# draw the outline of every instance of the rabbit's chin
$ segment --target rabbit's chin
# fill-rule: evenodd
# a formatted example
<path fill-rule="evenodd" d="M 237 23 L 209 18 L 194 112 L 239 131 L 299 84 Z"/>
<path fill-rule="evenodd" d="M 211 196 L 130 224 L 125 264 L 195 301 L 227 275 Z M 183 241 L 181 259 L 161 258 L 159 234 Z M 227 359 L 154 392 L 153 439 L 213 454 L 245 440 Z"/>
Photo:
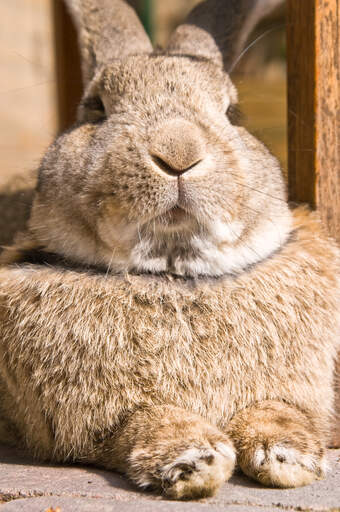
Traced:
<path fill-rule="evenodd" d="M 291 233 L 291 214 L 287 208 L 286 214 L 280 216 L 276 223 L 271 220 L 263 220 L 251 230 L 247 229 L 238 221 L 226 223 L 215 221 L 201 231 L 193 229 L 193 225 L 188 221 L 183 220 L 182 228 L 176 232 L 170 224 L 162 227 L 155 225 L 154 231 L 138 232 L 138 238 L 130 246 L 128 251 L 124 250 L 119 258 L 119 249 L 107 254 L 107 266 L 111 272 L 158 273 L 166 272 L 181 276 L 194 277 L 202 276 L 217 277 L 227 274 L 236 274 L 246 270 L 254 264 L 269 257 L 283 246 Z"/>

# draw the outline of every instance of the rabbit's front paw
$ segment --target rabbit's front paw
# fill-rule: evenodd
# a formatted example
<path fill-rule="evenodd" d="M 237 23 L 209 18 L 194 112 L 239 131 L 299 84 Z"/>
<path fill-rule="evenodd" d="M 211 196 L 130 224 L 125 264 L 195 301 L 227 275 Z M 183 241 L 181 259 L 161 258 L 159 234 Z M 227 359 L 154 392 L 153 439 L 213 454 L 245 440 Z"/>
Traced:
<path fill-rule="evenodd" d="M 266 485 L 286 488 L 303 486 L 323 477 L 327 468 L 327 464 L 324 457 L 324 449 L 321 435 L 311 418 L 296 408 L 282 402 L 272 401 L 265 401 L 243 410 L 236 414 L 230 423 L 228 431 L 236 447 L 239 465 L 244 473 Z"/>
<path fill-rule="evenodd" d="M 235 462 L 235 454 L 231 446 L 222 443 L 218 443 L 215 448 L 189 448 L 181 454 L 172 462 L 166 465 L 161 468 L 161 476 L 163 489 L 166 495 L 172 498 L 198 498 L 212 496 L 223 483 L 230 478 Z"/>
<path fill-rule="evenodd" d="M 287 488 L 303 486 L 312 483 L 314 480 L 323 478 L 327 469 L 327 463 L 318 453 L 304 453 L 298 449 L 289 445 L 289 441 L 284 444 L 274 444 L 270 446 L 266 443 L 259 445 L 255 448 L 250 448 L 248 453 L 240 453 L 240 466 L 245 474 L 256 479 L 265 485 Z"/>
<path fill-rule="evenodd" d="M 230 443 L 219 442 L 213 447 L 204 446 L 200 447 L 189 447 L 180 452 L 171 461 L 169 457 L 162 457 L 162 461 L 156 456 L 154 461 L 155 465 L 154 468 L 148 467 L 152 460 L 139 450 L 134 450 L 130 456 L 130 465 L 135 468 L 139 467 L 137 483 L 146 488 L 153 488 L 157 490 L 161 490 L 167 497 L 174 499 L 197 499 L 214 495 L 217 490 L 225 481 L 229 479 L 233 471 L 236 457 L 234 449 Z M 149 464 L 142 466 L 140 461 L 148 459 Z"/>
<path fill-rule="evenodd" d="M 124 472 L 139 486 L 160 492 L 173 499 L 197 499 L 213 495 L 224 482 L 230 478 L 235 465 L 236 456 L 234 447 L 229 437 L 216 427 L 200 416 L 184 409 L 170 405 L 160 405 L 142 408 L 134 412 L 125 424 L 120 436 L 115 439 L 120 461 L 118 467 Z"/>

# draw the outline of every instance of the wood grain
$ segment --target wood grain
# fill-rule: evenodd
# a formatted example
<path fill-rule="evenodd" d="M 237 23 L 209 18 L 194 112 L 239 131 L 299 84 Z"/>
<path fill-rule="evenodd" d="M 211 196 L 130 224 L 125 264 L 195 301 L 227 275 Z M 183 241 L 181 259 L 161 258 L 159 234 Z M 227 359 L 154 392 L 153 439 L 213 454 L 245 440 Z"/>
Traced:
<path fill-rule="evenodd" d="M 288 0 L 287 25 L 288 106 L 288 178 L 290 199 L 297 202 L 307 202 L 318 209 L 324 224 L 332 236 L 340 242 L 340 75 L 340 0 Z M 340 357 L 337 366 L 338 372 L 336 393 L 338 419 L 336 421 L 332 445 L 340 447 Z"/>
<path fill-rule="evenodd" d="M 289 140 L 288 155 L 290 200 L 301 202 L 307 202 L 318 208 L 330 234 L 340 241 L 340 115 L 340 89 L 339 85 L 340 63 L 340 0 L 288 0 L 287 38 L 288 94 L 288 136 Z"/>
<path fill-rule="evenodd" d="M 316 61 L 318 65 L 316 69 L 316 96 L 315 100 L 316 108 L 316 201 L 322 218 L 330 233 L 340 242 L 340 0 L 319 0 L 316 12 L 316 25 L 318 29 L 316 35 Z"/>

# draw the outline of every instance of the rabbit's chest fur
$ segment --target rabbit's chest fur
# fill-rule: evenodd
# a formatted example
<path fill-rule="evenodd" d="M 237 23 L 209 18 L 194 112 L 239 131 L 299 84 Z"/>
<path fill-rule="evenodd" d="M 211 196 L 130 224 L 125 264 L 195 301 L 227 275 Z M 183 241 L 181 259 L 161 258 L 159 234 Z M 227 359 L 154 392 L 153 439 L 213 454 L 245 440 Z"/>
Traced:
<path fill-rule="evenodd" d="M 50 435 L 54 438 L 56 452 L 61 458 L 72 449 L 75 455 L 81 454 L 96 438 L 112 428 L 126 412 L 142 404 L 172 403 L 201 414 L 222 428 L 237 410 L 256 401 L 279 398 L 307 409 L 318 409 L 324 412 L 322 421 L 326 422 L 332 410 L 331 392 L 333 363 L 337 347 L 337 304 L 339 288 L 336 248 L 323 239 L 313 240 L 313 230 L 318 229 L 315 221 L 302 210 L 294 215 L 298 227 L 291 240 L 278 254 L 236 277 L 226 277 L 216 280 L 187 280 L 165 276 L 110 276 L 39 266 L 26 265 L 1 270 L 1 364 L 4 389 L 3 411 L 23 432 L 32 432 L 28 443 L 35 447 L 35 431 L 40 432 L 44 423 L 47 454 Z M 17 385 L 16 397 L 11 392 L 13 379 Z M 38 412 L 32 403 L 39 403 Z"/>

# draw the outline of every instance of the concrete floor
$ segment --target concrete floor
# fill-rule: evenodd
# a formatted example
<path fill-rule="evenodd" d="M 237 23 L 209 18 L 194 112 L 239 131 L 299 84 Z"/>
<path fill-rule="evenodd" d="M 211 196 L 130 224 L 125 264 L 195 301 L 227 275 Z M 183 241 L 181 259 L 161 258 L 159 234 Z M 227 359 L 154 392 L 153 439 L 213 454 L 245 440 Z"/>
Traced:
<path fill-rule="evenodd" d="M 0 508 L 0 512 L 20 511 L 49 512 L 133 512 L 191 512 L 195 511 L 220 512 L 265 512 L 282 510 L 289 511 L 340 511 L 340 450 L 329 450 L 329 458 L 331 469 L 326 479 L 303 488 L 282 490 L 266 488 L 240 474 L 236 474 L 223 487 L 215 497 L 195 502 L 180 502 L 168 501 L 149 493 L 139 491 L 120 475 L 91 467 L 71 466 L 53 466 L 34 462 L 16 451 L 5 447 L 0 447 Z"/>

